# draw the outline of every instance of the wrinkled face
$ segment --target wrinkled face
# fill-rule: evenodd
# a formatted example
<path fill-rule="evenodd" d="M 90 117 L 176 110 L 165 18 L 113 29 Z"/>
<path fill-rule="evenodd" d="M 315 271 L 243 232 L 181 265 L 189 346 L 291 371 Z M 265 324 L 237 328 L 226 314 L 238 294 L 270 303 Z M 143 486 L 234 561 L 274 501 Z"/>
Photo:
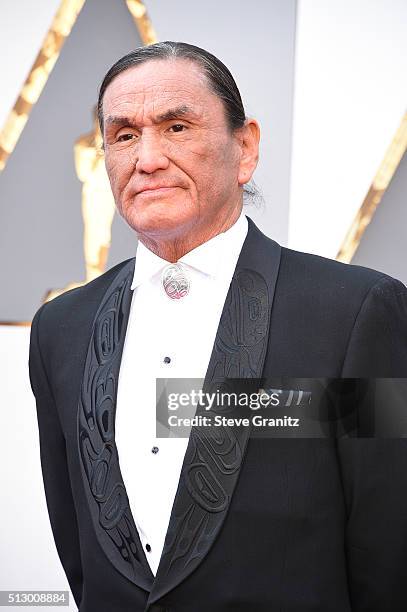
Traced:
<path fill-rule="evenodd" d="M 178 239 L 195 228 L 210 227 L 218 215 L 234 209 L 241 198 L 242 184 L 248 180 L 240 176 L 241 147 L 237 133 L 232 133 L 228 128 L 223 101 L 209 89 L 207 80 L 195 63 L 182 59 L 148 61 L 139 66 L 132 67 L 119 74 L 107 87 L 103 102 L 105 157 L 107 170 L 118 210 L 129 225 L 139 233 L 158 237 L 162 234 Z"/>

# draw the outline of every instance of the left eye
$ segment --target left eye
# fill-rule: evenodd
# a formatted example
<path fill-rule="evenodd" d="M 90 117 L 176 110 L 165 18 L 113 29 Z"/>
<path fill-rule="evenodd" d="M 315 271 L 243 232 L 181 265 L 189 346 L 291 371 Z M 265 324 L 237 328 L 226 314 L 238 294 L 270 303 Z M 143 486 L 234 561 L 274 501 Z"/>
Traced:
<path fill-rule="evenodd" d="M 185 125 L 181 124 L 175 124 L 170 127 L 174 132 L 179 132 L 183 131 L 186 127 Z"/>

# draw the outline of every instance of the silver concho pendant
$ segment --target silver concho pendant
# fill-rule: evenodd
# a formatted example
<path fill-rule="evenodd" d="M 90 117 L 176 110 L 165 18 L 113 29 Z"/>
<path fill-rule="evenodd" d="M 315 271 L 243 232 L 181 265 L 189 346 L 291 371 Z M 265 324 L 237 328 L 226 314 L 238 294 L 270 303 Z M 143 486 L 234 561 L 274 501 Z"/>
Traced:
<path fill-rule="evenodd" d="M 190 281 L 182 265 L 178 263 L 169 264 L 163 271 L 162 276 L 162 282 L 165 292 L 171 299 L 176 300 L 180 299 L 188 294 L 190 289 Z"/>

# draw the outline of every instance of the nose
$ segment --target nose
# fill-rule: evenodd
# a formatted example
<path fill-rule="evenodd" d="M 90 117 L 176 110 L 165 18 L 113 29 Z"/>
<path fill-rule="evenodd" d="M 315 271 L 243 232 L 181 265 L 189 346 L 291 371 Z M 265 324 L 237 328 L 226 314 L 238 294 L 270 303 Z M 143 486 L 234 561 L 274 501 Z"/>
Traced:
<path fill-rule="evenodd" d="M 137 172 L 150 174 L 158 170 L 166 169 L 169 164 L 169 160 L 163 150 L 159 135 L 148 134 L 143 134 L 138 141 L 135 153 L 136 160 L 135 167 Z"/>

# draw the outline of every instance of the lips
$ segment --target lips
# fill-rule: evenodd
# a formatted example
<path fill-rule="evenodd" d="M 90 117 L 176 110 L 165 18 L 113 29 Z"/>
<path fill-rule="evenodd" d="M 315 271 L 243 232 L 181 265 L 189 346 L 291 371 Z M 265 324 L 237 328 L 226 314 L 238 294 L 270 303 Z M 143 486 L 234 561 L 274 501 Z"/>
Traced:
<path fill-rule="evenodd" d="M 147 194 L 151 193 L 162 192 L 175 188 L 175 186 L 171 186 L 159 185 L 158 186 L 150 187 L 146 187 L 142 189 L 137 192 L 137 195 L 142 194 Z"/>

